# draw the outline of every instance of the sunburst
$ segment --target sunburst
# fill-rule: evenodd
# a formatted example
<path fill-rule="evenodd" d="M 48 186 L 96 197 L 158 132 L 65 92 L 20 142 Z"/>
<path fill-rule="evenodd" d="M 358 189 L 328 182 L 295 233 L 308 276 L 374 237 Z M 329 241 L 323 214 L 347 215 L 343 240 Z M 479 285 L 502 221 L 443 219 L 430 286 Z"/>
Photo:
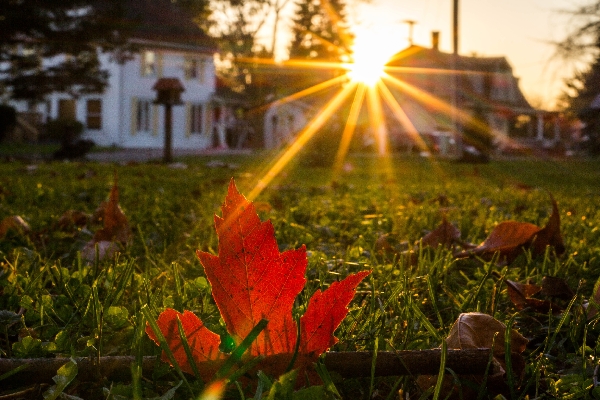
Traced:
<path fill-rule="evenodd" d="M 277 64 L 283 68 L 296 68 L 347 71 L 342 75 L 328 80 L 281 99 L 271 104 L 282 104 L 311 96 L 336 87 L 340 88 L 333 96 L 295 136 L 293 142 L 283 149 L 280 155 L 274 159 L 248 195 L 249 201 L 255 199 L 284 169 L 289 163 L 334 115 L 338 115 L 344 105 L 350 105 L 345 126 L 342 132 L 339 146 L 334 162 L 333 176 L 340 173 L 361 115 L 367 114 L 369 120 L 368 127 L 377 144 L 378 153 L 382 156 L 388 156 L 388 137 L 387 126 L 394 123 L 402 127 L 412 142 L 421 150 L 428 150 L 425 142 L 402 107 L 396 93 L 401 92 L 403 97 L 408 97 L 417 102 L 448 116 L 453 115 L 461 122 L 470 121 L 470 116 L 456 109 L 444 100 L 424 91 L 397 77 L 396 73 L 440 74 L 457 73 L 465 73 L 461 71 L 435 70 L 423 68 L 386 67 L 390 55 L 378 38 L 365 32 L 355 38 L 354 52 L 352 56 L 353 62 L 339 63 L 318 61 L 290 60 Z M 274 64 L 273 60 L 253 60 L 247 60 L 255 65 Z M 399 61 L 396 54 L 395 65 Z M 388 87 L 394 87 L 393 93 Z"/>

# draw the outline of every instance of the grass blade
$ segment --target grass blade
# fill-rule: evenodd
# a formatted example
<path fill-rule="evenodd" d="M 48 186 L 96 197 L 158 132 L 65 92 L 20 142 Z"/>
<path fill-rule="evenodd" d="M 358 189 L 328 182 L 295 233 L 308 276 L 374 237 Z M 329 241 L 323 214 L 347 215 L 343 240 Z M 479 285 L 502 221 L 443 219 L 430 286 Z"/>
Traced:
<path fill-rule="evenodd" d="M 171 364 L 175 369 L 177 373 L 184 382 L 191 394 L 193 391 L 182 370 L 180 366 L 177 362 L 165 338 L 152 315 L 149 309 L 147 303 L 140 308 L 145 317 L 147 322 L 150 326 L 156 335 L 157 339 L 159 340 L 160 346 L 167 356 Z"/>
<path fill-rule="evenodd" d="M 185 352 L 189 363 L 193 371 L 196 378 L 201 380 L 199 371 L 188 342 L 187 337 L 184 330 L 179 316 L 177 316 L 177 321 L 179 333 L 182 343 Z"/>
<path fill-rule="evenodd" d="M 240 360 L 243 353 L 247 350 L 262 331 L 264 330 L 268 323 L 268 320 L 262 318 L 258 323 L 250 332 L 239 345 L 233 351 L 230 356 L 216 373 L 216 378 L 219 379 L 227 375 L 232 367 Z"/>

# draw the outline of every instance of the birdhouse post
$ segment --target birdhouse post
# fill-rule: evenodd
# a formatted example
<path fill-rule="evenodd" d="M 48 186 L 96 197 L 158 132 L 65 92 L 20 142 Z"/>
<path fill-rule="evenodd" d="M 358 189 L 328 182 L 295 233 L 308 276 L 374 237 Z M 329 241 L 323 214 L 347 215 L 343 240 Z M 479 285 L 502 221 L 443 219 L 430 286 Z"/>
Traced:
<path fill-rule="evenodd" d="M 172 162 L 172 106 L 183 104 L 181 100 L 181 93 L 185 90 L 181 82 L 176 78 L 159 78 L 152 89 L 156 91 L 157 93 L 154 103 L 164 105 L 165 109 L 164 129 L 165 135 L 164 149 L 163 162 L 167 163 Z"/>

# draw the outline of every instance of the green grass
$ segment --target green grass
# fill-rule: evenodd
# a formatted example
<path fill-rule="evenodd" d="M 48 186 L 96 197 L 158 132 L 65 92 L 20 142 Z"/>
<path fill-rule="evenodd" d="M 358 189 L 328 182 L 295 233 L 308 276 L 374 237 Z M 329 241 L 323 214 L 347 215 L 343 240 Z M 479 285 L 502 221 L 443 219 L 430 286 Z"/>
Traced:
<path fill-rule="evenodd" d="M 284 171 L 255 201 L 269 204 L 258 208 L 261 219 L 271 218 L 281 250 L 306 244 L 309 253 L 308 282 L 296 305 L 302 310 L 311 294 L 346 274 L 369 268 L 374 271 L 359 288 L 348 316 L 336 333 L 340 340 L 335 351 L 424 349 L 437 347 L 461 312 L 482 311 L 507 324 L 510 320 L 531 341 L 525 353 L 527 367 L 522 385 L 513 389 L 517 397 L 542 398 L 596 398 L 600 391 L 590 387 L 597 358 L 598 318 L 586 321 L 581 304 L 590 297 L 600 274 L 600 161 L 561 161 L 505 160 L 477 166 L 407 157 L 385 161 L 372 156 L 351 156 L 352 171 L 334 177 L 330 168 L 308 168 L 297 163 Z M 248 194 L 265 171 L 262 157 L 221 157 L 238 168 L 207 168 L 208 157 L 187 158 L 188 169 L 174 169 L 158 164 L 120 166 L 89 163 L 45 163 L 34 169 L 20 163 L 0 164 L 0 219 L 17 214 L 27 221 L 35 234 L 28 238 L 12 232 L 0 243 L 0 310 L 23 313 L 16 323 L 0 321 L 0 349 L 3 357 L 127 355 L 154 355 L 160 351 L 144 334 L 144 309 L 155 315 L 166 307 L 193 310 L 214 332 L 225 333 L 195 250 L 216 251 L 217 243 L 212 216 L 220 211 L 230 177 L 235 177 L 239 192 Z M 381 234 L 390 234 L 399 241 L 411 244 L 440 223 L 443 214 L 461 230 L 463 240 L 480 243 L 497 223 L 511 219 L 544 226 L 552 209 L 548 191 L 558 200 L 566 253 L 558 259 L 550 253 L 532 260 L 526 253 L 506 268 L 473 260 L 454 260 L 449 249 L 425 253 L 414 267 L 376 253 L 374 246 Z M 93 234 L 93 229 L 56 230 L 57 219 L 69 208 L 92 213 L 107 197 L 116 170 L 119 178 L 120 203 L 134 230 L 134 241 L 118 258 L 89 264 L 81 260 L 78 253 Z M 544 275 L 563 277 L 577 293 L 568 313 L 551 317 L 526 310 L 518 312 L 509 300 L 503 280 L 540 283 Z M 87 398 L 104 398 L 103 388 L 114 394 L 138 398 L 162 395 L 181 380 L 174 370 L 162 369 L 150 377 L 112 385 L 108 382 L 77 386 L 72 394 Z M 370 392 L 382 398 L 397 398 L 398 388 L 416 400 L 421 394 L 413 377 L 338 381 L 333 377 L 337 388 L 345 398 L 368 398 Z M 177 398 L 191 397 L 189 391 L 198 393 L 191 376 L 188 383 L 177 388 Z M 239 392 L 233 384 L 229 393 L 235 399 Z M 556 300 L 566 307 L 570 300 Z"/>
<path fill-rule="evenodd" d="M 59 144 L 44 144 L 22 143 L 7 143 L 0 143 L 0 157 L 30 157 L 35 156 L 47 158 L 51 157 L 52 155 L 60 146 Z"/>

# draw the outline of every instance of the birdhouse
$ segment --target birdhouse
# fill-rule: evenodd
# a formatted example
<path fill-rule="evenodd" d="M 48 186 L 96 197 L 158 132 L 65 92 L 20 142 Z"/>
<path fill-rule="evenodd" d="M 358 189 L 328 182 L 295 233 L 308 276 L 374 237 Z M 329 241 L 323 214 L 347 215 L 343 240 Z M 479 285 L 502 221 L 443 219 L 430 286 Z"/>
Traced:
<path fill-rule="evenodd" d="M 181 97 L 181 93 L 185 90 L 181 82 L 176 78 L 159 78 L 152 88 L 154 90 L 157 92 L 157 96 L 154 102 L 155 104 L 159 104 L 172 105 L 182 104 Z"/>

